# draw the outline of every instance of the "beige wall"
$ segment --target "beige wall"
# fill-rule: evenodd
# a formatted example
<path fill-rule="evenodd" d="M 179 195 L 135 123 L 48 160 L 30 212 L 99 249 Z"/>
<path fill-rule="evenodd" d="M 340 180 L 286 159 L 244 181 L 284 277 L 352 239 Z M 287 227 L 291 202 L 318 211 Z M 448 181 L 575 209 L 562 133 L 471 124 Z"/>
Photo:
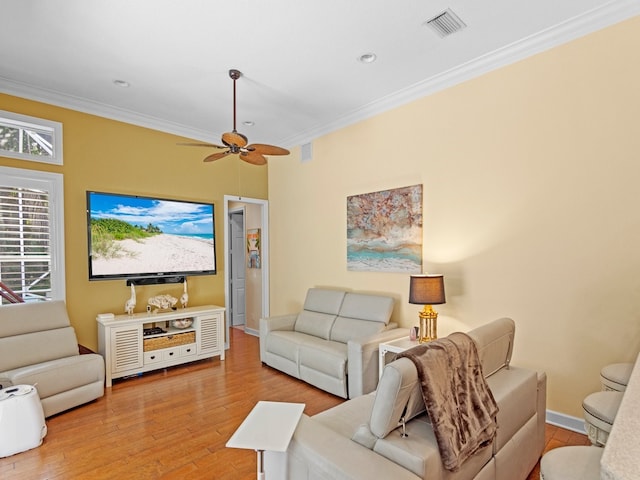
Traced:
<path fill-rule="evenodd" d="M 213 163 L 203 164 L 202 159 L 209 150 L 202 148 L 177 146 L 176 142 L 184 139 L 159 132 L 65 109 L 0 94 L 0 109 L 57 121 L 63 123 L 64 137 L 64 167 L 52 166 L 0 157 L 0 165 L 57 172 L 64 174 L 66 281 L 66 297 L 68 311 L 81 343 L 93 349 L 97 348 L 96 314 L 103 312 L 123 313 L 125 302 L 129 296 L 129 290 L 124 281 L 88 281 L 85 191 L 90 190 L 165 197 L 174 199 L 210 202 L 215 204 L 216 221 L 217 263 L 218 273 L 214 276 L 188 277 L 190 305 L 216 304 L 224 306 L 224 282 L 223 195 L 232 195 L 267 198 L 267 171 L 229 157 Z M 167 293 L 179 298 L 182 292 L 182 284 L 137 287 L 137 311 L 143 311 L 150 296 Z"/>
<path fill-rule="evenodd" d="M 271 315 L 299 308 L 308 287 L 324 285 L 391 294 L 397 299 L 393 318 L 405 327 L 416 324 L 419 306 L 408 304 L 408 274 L 347 272 L 346 268 L 346 196 L 423 183 L 424 187 L 424 271 L 444 273 L 448 303 L 437 307 L 441 334 L 473 327 L 501 316 L 512 316 L 517 324 L 514 363 L 545 370 L 549 377 L 548 409 L 580 417 L 582 397 L 599 388 L 598 372 L 605 363 L 632 360 L 640 348 L 640 187 L 640 133 L 640 65 L 636 60 L 640 35 L 639 17 L 315 140 L 312 162 L 299 163 L 299 150 L 291 158 L 271 162 L 269 172 L 271 251 Z"/>

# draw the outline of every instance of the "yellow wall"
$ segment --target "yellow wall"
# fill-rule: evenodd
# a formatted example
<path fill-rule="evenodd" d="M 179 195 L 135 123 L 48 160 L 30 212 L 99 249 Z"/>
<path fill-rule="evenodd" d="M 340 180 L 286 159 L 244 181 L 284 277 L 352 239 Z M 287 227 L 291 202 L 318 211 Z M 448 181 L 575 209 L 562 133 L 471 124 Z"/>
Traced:
<path fill-rule="evenodd" d="M 445 274 L 447 304 L 438 306 L 440 334 L 473 327 L 501 316 L 511 316 L 517 323 L 514 363 L 545 370 L 549 377 L 548 409 L 580 418 L 582 398 L 599 387 L 599 369 L 607 363 L 634 359 L 640 348 L 640 192 L 640 133 L 640 64 L 636 62 L 640 33 L 640 16 L 313 141 L 313 161 L 300 163 L 298 150 L 290 160 L 271 163 L 269 173 L 271 250 L 271 314 L 287 313 L 300 307 L 308 287 L 324 285 L 391 294 L 398 300 L 392 317 L 406 328 L 417 323 L 418 306 L 408 304 L 408 274 L 350 272 L 346 270 L 346 196 L 418 184 L 424 184 L 424 271 Z"/>
<path fill-rule="evenodd" d="M 184 139 L 164 133 L 57 107 L 0 94 L 0 109 L 62 122 L 64 135 L 64 166 L 54 166 L 0 157 L 0 165 L 21 168 L 44 170 L 64 174 L 66 282 L 66 298 L 68 311 L 81 343 L 93 349 L 97 348 L 96 314 L 104 312 L 124 313 L 124 303 L 129 297 L 130 292 L 124 281 L 88 281 L 85 191 L 89 190 L 163 197 L 174 199 L 210 202 L 215 204 L 216 221 L 217 263 L 218 273 L 214 276 L 188 277 L 190 305 L 212 304 L 224 305 L 224 279 L 223 198 L 224 194 L 260 198 L 267 198 L 267 169 L 255 167 L 230 157 L 208 164 L 201 161 L 209 150 L 203 148 L 179 146 L 175 144 Z M 143 311 L 150 296 L 167 293 L 179 298 L 182 291 L 182 284 L 137 287 L 137 311 Z"/>

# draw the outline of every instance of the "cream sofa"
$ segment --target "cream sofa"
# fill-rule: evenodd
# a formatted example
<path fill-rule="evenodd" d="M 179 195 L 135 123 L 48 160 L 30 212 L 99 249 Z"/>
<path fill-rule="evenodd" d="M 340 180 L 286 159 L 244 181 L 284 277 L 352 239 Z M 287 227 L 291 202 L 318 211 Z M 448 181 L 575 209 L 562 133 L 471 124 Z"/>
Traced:
<path fill-rule="evenodd" d="M 47 417 L 98 398 L 104 395 L 105 366 L 103 358 L 97 354 L 79 354 L 79 349 L 74 329 L 70 324 L 64 301 L 47 301 L 45 302 L 12 304 L 0 307 L 0 385 L 4 388 L 13 385 L 34 385 L 40 397 L 45 416 Z"/>
<path fill-rule="evenodd" d="M 378 343 L 409 335 L 407 329 L 398 329 L 396 323 L 390 323 L 394 300 L 390 297 L 319 288 L 310 288 L 307 293 L 302 312 L 260 319 L 260 359 L 266 364 L 333 394 L 345 398 L 353 398 L 375 390 L 378 379 Z"/>
<path fill-rule="evenodd" d="M 354 479 L 391 478 L 395 479 L 525 480 L 536 464 L 544 448 L 546 397 L 546 374 L 510 365 L 515 329 L 514 321 L 504 318 L 467 333 L 475 342 L 488 385 L 498 405 L 497 435 L 493 443 L 480 449 L 455 472 L 444 469 L 434 434 L 425 409 L 415 364 L 407 358 L 400 358 L 386 365 L 376 392 L 353 399 L 312 417 L 303 415 L 286 452 L 282 453 L 269 452 L 265 458 L 266 477 L 272 479 Z M 405 414 L 407 437 L 401 437 L 400 418 Z"/>

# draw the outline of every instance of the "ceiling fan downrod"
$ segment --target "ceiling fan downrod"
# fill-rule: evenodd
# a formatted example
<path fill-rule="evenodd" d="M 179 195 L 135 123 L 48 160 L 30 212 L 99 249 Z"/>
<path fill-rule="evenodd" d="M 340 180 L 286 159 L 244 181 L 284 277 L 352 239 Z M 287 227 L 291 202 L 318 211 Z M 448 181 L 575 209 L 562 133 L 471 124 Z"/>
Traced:
<path fill-rule="evenodd" d="M 236 80 L 240 78 L 242 74 L 239 70 L 235 69 L 229 69 L 229 75 L 232 80 L 233 78 L 233 133 L 237 133 L 236 124 Z"/>

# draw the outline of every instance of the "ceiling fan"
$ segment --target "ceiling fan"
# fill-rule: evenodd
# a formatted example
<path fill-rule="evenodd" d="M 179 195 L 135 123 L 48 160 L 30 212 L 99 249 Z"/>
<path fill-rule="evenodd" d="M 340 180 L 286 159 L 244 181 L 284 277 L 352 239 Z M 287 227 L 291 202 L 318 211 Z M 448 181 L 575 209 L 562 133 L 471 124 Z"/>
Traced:
<path fill-rule="evenodd" d="M 221 140 L 224 146 L 207 143 L 181 143 L 181 145 L 211 147 L 224 150 L 224 151 L 212 154 L 203 159 L 204 162 L 209 162 L 221 159 L 229 155 L 238 155 L 240 159 L 251 164 L 258 165 L 264 165 L 268 162 L 264 155 L 286 155 L 290 153 L 289 150 L 276 146 L 264 144 L 248 144 L 248 137 L 236 131 L 236 81 L 242 76 L 241 72 L 235 69 L 231 69 L 228 74 L 233 81 L 233 131 L 222 134 Z"/>

